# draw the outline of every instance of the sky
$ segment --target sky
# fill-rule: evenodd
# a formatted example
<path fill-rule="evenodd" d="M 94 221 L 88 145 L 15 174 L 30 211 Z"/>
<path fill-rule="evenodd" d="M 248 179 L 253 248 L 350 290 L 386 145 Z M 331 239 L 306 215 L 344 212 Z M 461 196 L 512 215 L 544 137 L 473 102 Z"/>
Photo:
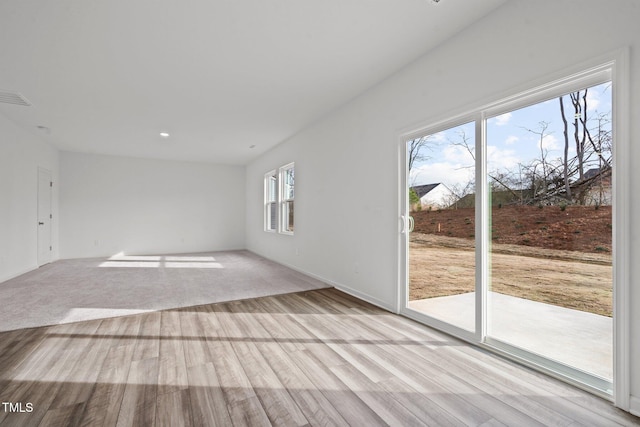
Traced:
<path fill-rule="evenodd" d="M 526 165 L 541 157 L 541 145 L 546 152 L 548 161 L 563 157 L 564 138 L 563 133 L 563 124 L 557 97 L 550 100 L 517 110 L 489 119 L 487 125 L 487 166 L 489 171 L 504 170 L 519 171 L 519 164 Z M 429 149 L 424 149 L 423 154 L 429 158 L 420 162 L 416 161 L 409 177 L 409 184 L 413 186 L 436 183 L 443 183 L 451 188 L 456 185 L 462 187 L 474 178 L 475 171 L 473 155 L 461 144 L 464 135 L 470 148 L 474 151 L 475 139 L 474 123 L 472 122 L 431 135 Z M 612 102 L 609 83 L 588 88 L 588 118 L 596 117 L 596 113 L 610 113 Z M 567 95 L 564 101 L 571 139 L 574 109 Z M 542 121 L 547 122 L 548 126 L 542 139 L 540 135 Z M 575 155 L 575 146 L 570 142 L 570 155 Z"/>

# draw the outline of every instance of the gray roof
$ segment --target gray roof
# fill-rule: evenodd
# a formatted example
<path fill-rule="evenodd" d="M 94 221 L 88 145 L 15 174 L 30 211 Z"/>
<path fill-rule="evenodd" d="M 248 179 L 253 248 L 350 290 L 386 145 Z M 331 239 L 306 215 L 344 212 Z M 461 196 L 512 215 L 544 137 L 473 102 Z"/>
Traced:
<path fill-rule="evenodd" d="M 433 183 L 435 184 L 422 185 L 411 187 L 416 193 L 420 199 L 421 198 L 427 194 L 435 188 L 441 184 L 439 183 Z"/>

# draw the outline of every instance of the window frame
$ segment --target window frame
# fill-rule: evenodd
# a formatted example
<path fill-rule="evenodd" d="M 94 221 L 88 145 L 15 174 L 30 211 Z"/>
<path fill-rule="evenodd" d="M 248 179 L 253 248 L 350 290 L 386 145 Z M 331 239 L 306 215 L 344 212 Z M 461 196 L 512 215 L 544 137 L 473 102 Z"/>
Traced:
<path fill-rule="evenodd" d="M 294 230 L 295 218 L 292 222 L 292 228 L 289 230 L 289 211 L 288 204 L 290 203 L 295 204 L 295 183 L 287 184 L 285 179 L 286 175 L 290 170 L 295 172 L 295 163 L 292 162 L 282 166 L 278 170 L 278 178 L 279 184 L 278 188 L 279 206 L 278 212 L 279 218 L 279 233 L 287 235 L 294 235 Z M 292 187 L 291 197 L 285 197 L 288 193 L 285 189 L 286 184 Z"/>
<path fill-rule="evenodd" d="M 278 177 L 275 169 L 268 172 L 264 175 L 264 195 L 263 212 L 264 226 L 263 228 L 265 232 L 274 233 L 278 230 Z M 271 194 L 271 189 L 273 189 L 273 194 Z M 276 218 L 272 218 L 272 213 L 273 215 Z M 273 223 L 273 228 L 270 227 Z M 273 188 L 271 185 L 273 181 Z"/>

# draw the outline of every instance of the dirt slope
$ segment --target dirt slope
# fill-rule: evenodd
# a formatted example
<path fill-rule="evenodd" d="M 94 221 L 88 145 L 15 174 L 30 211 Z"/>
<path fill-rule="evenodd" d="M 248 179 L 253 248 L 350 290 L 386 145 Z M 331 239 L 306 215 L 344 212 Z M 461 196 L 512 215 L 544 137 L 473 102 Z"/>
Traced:
<path fill-rule="evenodd" d="M 492 207 L 491 239 L 495 243 L 518 245 L 590 253 L 610 253 L 612 246 L 612 211 L 610 206 L 603 206 L 596 209 L 594 206 L 569 206 L 564 209 L 558 206 L 507 206 L 502 208 Z M 461 238 L 473 240 L 475 233 L 475 213 L 474 208 L 455 209 L 424 211 L 411 213 L 415 220 L 415 232 L 419 233 Z"/>

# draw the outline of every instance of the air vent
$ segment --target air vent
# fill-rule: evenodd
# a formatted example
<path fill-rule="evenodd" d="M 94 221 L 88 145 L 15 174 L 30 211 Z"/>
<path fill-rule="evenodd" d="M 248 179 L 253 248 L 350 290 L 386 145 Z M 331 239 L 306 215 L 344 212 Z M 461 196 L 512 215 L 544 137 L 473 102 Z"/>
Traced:
<path fill-rule="evenodd" d="M 10 104 L 26 106 L 30 106 L 31 104 L 26 98 L 19 93 L 0 90 L 0 103 L 6 103 Z"/>

